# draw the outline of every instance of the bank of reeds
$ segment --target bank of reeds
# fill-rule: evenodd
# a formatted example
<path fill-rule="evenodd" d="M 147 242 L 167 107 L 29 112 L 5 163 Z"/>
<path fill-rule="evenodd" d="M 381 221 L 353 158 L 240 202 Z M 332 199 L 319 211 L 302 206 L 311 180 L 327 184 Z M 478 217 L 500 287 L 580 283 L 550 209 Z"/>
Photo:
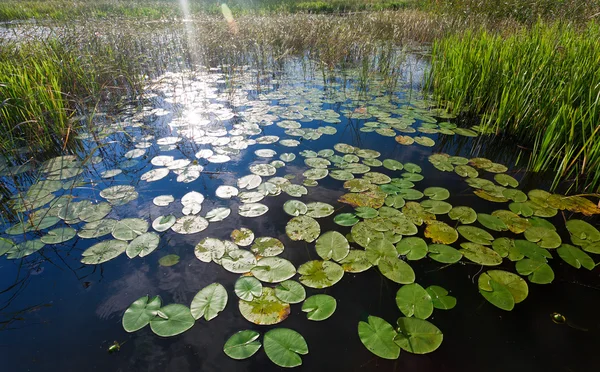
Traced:
<path fill-rule="evenodd" d="M 483 116 L 482 128 L 491 132 L 508 134 L 519 140 L 520 145 L 528 148 L 528 169 L 535 171 L 550 170 L 556 173 L 555 184 L 564 179 L 579 182 L 578 188 L 596 191 L 600 185 L 600 25 L 590 22 L 585 29 L 576 29 L 573 25 L 558 24 L 548 25 L 540 23 L 529 29 L 524 29 L 509 36 L 501 36 L 482 31 L 450 36 L 435 42 L 433 49 L 432 68 L 429 79 L 435 96 L 447 103 L 456 111 L 464 111 Z"/>

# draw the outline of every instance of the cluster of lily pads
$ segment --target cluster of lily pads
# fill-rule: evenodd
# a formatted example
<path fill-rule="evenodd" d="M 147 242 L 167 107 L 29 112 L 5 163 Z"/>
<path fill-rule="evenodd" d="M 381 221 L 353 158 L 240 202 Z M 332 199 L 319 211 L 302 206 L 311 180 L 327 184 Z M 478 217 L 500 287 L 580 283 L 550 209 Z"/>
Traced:
<path fill-rule="evenodd" d="M 10 206 L 24 218 L 6 230 L 6 234 L 24 240 L 15 244 L 11 238 L 0 238 L 0 254 L 12 259 L 28 257 L 48 244 L 61 244 L 73 238 L 96 239 L 111 236 L 83 251 L 81 262 L 92 265 L 101 264 L 126 253 L 129 258 L 144 257 L 158 249 L 162 233 L 195 235 L 235 213 L 230 206 L 218 206 L 203 213 L 205 195 L 193 190 L 180 197 L 181 215 L 163 213 L 150 223 L 146 218 L 110 218 L 115 209 L 139 198 L 135 186 L 120 184 L 130 167 L 152 165 L 139 179 L 147 183 L 172 179 L 191 185 L 206 172 L 217 173 L 251 146 L 283 145 L 283 154 L 267 147 L 254 150 L 255 161 L 248 167 L 250 174 L 237 175 L 234 182 L 220 184 L 214 191 L 221 203 L 238 202 L 237 215 L 247 218 L 264 216 L 270 209 L 261 200 L 283 194 L 293 198 L 283 202 L 283 210 L 291 217 L 284 228 L 290 240 L 307 242 L 320 258 L 298 265 L 280 256 L 285 250 L 284 242 L 274 237 L 258 236 L 244 226 L 232 232 L 230 241 L 202 235 L 193 250 L 198 260 L 217 265 L 240 276 L 234 287 L 241 316 L 257 325 L 276 325 L 288 318 L 292 305 L 300 305 L 308 320 L 323 321 L 335 314 L 337 303 L 333 297 L 321 293 L 306 298 L 306 288 L 323 289 L 337 284 L 346 274 L 357 274 L 376 267 L 383 276 L 401 285 L 395 297 L 401 316 L 395 327 L 374 315 L 358 323 L 358 336 L 367 349 L 382 358 L 395 359 L 402 350 L 421 355 L 436 350 L 444 339 L 441 330 L 427 320 L 435 309 L 448 310 L 456 306 L 456 299 L 440 286 L 421 287 L 410 262 L 427 258 L 445 265 L 462 261 L 486 267 L 505 266 L 484 271 L 478 278 L 479 293 L 491 304 L 508 312 L 528 296 L 528 282 L 542 285 L 554 281 L 554 272 L 548 263 L 554 250 L 570 266 L 592 270 L 596 265 L 590 254 L 600 254 L 600 232 L 585 220 L 572 218 L 565 223 L 572 244 L 565 243 L 556 227 L 548 219 L 563 211 L 591 215 L 600 214 L 598 206 L 585 197 L 554 194 L 541 190 L 522 191 L 505 166 L 487 159 L 433 154 L 428 161 L 440 171 L 457 173 L 485 201 L 509 204 L 506 208 L 483 214 L 470 207 L 449 204 L 450 191 L 442 187 L 417 188 L 424 176 L 418 164 L 382 158 L 380 152 L 337 142 L 332 149 L 311 150 L 307 144 L 326 135 L 335 135 L 342 120 L 362 122 L 359 131 L 396 139 L 390 144 L 434 146 L 434 139 L 420 134 L 478 136 L 479 128 L 462 128 L 448 121 L 453 115 L 425 100 L 410 100 L 383 94 L 375 84 L 367 94 L 353 87 L 323 90 L 290 83 L 250 98 L 257 76 L 241 75 L 238 91 L 225 93 L 218 88 L 225 75 L 213 72 L 196 75 L 170 73 L 151 82 L 151 91 L 143 97 L 171 105 L 170 109 L 147 106 L 119 123 L 100 125 L 77 137 L 88 143 L 126 133 L 133 148 L 127 148 L 116 167 L 99 156 L 59 156 L 37 166 L 4 167 L 14 175 L 37 170 L 41 177 L 26 190 L 17 192 Z M 138 298 L 123 314 L 123 328 L 130 333 L 149 325 L 154 333 L 167 338 L 189 330 L 200 318 L 210 321 L 227 307 L 227 289 L 215 282 L 198 292 L 189 306 L 178 304 L 163 305 L 159 296 Z M 262 340 L 267 357 L 281 367 L 299 366 L 308 350 L 307 342 L 296 330 L 277 328 L 265 332 Z M 222 350 L 233 359 L 247 359 L 261 348 L 259 331 L 243 330 L 231 336 Z M 327 177 L 342 182 L 345 193 L 337 200 L 346 206 L 337 214 L 335 206 L 324 201 L 304 202 L 300 199 Z M 112 183 L 98 192 L 103 201 L 92 201 L 77 194 L 82 186 L 96 186 L 92 168 L 100 166 L 99 178 Z M 152 120 L 167 126 L 170 134 L 162 137 L 141 132 L 145 122 Z M 278 175 L 289 164 L 305 164 L 301 183 L 293 183 L 294 174 Z M 151 202 L 158 208 L 167 208 L 177 200 L 168 194 L 155 197 Z M 331 217 L 339 229 L 322 232 L 319 220 Z M 161 266 L 173 266 L 180 261 L 176 254 L 160 257 Z M 339 104 L 339 112 L 321 106 Z M 268 131 L 272 129 L 286 134 L 285 139 Z M 506 260 L 513 262 L 516 273 L 510 272 Z M 314 129 L 302 124 L 320 121 Z M 184 150 L 193 149 L 193 160 Z M 341 83 L 332 83 L 331 88 L 342 87 Z M 171 154 L 180 150 L 183 156 Z"/>

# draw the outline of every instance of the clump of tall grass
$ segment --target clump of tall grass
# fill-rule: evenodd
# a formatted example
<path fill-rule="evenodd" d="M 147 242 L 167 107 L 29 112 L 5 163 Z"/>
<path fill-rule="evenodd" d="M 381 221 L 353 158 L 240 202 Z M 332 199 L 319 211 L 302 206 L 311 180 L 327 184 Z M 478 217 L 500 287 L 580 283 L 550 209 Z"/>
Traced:
<path fill-rule="evenodd" d="M 524 145 L 531 148 L 528 164 L 529 169 L 534 171 L 551 170 L 556 173 L 554 187 L 562 180 L 568 179 L 585 182 L 581 186 L 597 190 L 600 184 L 600 25 L 591 22 L 585 29 L 577 29 L 572 25 L 538 23 L 534 27 L 525 29 L 506 37 L 482 31 L 448 36 L 436 42 L 433 47 L 432 68 L 429 78 L 435 96 L 444 101 L 456 111 L 466 111 L 483 116 L 482 129 L 512 135 Z"/>

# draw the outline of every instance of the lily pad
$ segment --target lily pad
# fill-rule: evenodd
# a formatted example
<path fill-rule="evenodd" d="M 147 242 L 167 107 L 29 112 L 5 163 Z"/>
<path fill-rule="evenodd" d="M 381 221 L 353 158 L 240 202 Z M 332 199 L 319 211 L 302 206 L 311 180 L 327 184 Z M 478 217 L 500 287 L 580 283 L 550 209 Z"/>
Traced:
<path fill-rule="evenodd" d="M 394 341 L 397 334 L 393 327 L 383 319 L 373 316 L 368 316 L 368 323 L 361 321 L 358 325 L 358 334 L 361 341 L 366 348 L 374 354 L 385 359 L 398 359 L 400 352 L 400 348 Z"/>
<path fill-rule="evenodd" d="M 144 257 L 153 252 L 158 246 L 160 242 L 160 236 L 153 232 L 147 232 L 138 236 L 129 243 L 127 248 L 126 253 L 129 258 L 133 258 L 137 256 Z"/>
<path fill-rule="evenodd" d="M 153 229 L 159 232 L 163 232 L 170 229 L 175 223 L 177 220 L 176 216 L 171 215 L 167 215 L 165 216 L 160 216 L 155 219 L 152 223 L 152 225 Z"/>
<path fill-rule="evenodd" d="M 339 262 L 342 266 L 345 272 L 356 273 L 364 272 L 373 266 L 368 260 L 366 256 L 366 252 L 362 250 L 350 249 L 350 250 L 347 256 Z"/>
<path fill-rule="evenodd" d="M 488 266 L 494 266 L 502 264 L 502 257 L 495 251 L 489 248 L 482 245 L 470 242 L 465 242 L 460 244 L 463 249 L 459 250 L 463 255 L 465 257 L 471 261 L 481 265 Z"/>
<path fill-rule="evenodd" d="M 268 331 L 264 336 L 264 349 L 267 356 L 272 362 L 281 367 L 285 367 L 289 368 L 298 366 L 302 364 L 302 358 L 298 355 L 304 355 L 308 354 L 308 347 L 303 337 L 297 332 L 293 330 L 285 328 L 278 328 Z"/>
<path fill-rule="evenodd" d="M 170 304 L 158 309 L 157 316 L 150 321 L 150 325 L 153 332 L 159 336 L 164 337 L 171 337 L 182 333 L 190 329 L 194 325 L 195 321 L 188 307 L 180 304 Z"/>
<path fill-rule="evenodd" d="M 448 295 L 448 291 L 442 287 L 433 285 L 426 289 L 432 299 L 434 308 L 444 310 L 449 310 L 455 307 L 457 302 L 456 298 Z"/>
<path fill-rule="evenodd" d="M 356 224 L 360 221 L 353 213 L 342 213 L 337 215 L 333 219 L 336 224 L 337 224 L 341 226 L 352 226 Z"/>
<path fill-rule="evenodd" d="M 89 248 L 82 253 L 81 263 L 93 265 L 103 263 L 110 260 L 115 258 L 126 251 L 128 244 L 127 242 L 118 240 L 105 240 L 94 245 Z"/>
<path fill-rule="evenodd" d="M 464 224 L 470 224 L 476 221 L 477 217 L 475 210 L 470 207 L 462 206 L 457 206 L 459 207 L 454 207 L 448 212 L 448 216 L 453 220 L 457 220 Z M 459 231 L 460 233 L 460 228 Z"/>
<path fill-rule="evenodd" d="M 178 255 L 174 254 L 170 254 L 160 258 L 158 261 L 159 265 L 165 267 L 170 267 L 175 265 L 180 262 L 180 258 Z"/>
<path fill-rule="evenodd" d="M 247 301 L 252 301 L 255 297 L 259 297 L 262 295 L 263 287 L 260 281 L 254 277 L 248 276 L 243 276 L 238 279 L 235 284 L 234 290 L 237 296 L 241 299 Z"/>
<path fill-rule="evenodd" d="M 290 304 L 284 302 L 278 299 L 275 295 L 275 289 L 267 287 L 264 287 L 261 295 L 253 298 L 253 300 L 249 301 L 239 300 L 239 308 L 240 312 L 245 319 L 255 324 L 262 325 L 271 325 L 279 323 L 286 319 L 290 313 Z"/>
<path fill-rule="evenodd" d="M 240 216 L 252 218 L 253 217 L 258 217 L 263 215 L 268 212 L 269 208 L 265 205 L 260 203 L 250 203 L 248 204 L 243 204 L 238 207 L 238 213 Z"/>
<path fill-rule="evenodd" d="M 121 240 L 128 241 L 132 240 L 147 231 L 149 226 L 147 221 L 139 218 L 127 218 L 116 222 L 112 234 L 115 239 Z"/>
<path fill-rule="evenodd" d="M 528 296 L 528 287 L 525 281 L 516 274 L 501 270 L 490 270 L 480 275 L 478 282 L 479 292 L 491 303 L 497 307 L 504 310 L 509 311 L 513 309 L 515 304 L 523 301 Z"/>
<path fill-rule="evenodd" d="M 61 227 L 63 228 L 58 228 L 48 231 L 46 235 L 42 236 L 40 239 L 42 243 L 49 244 L 59 244 L 67 241 L 73 238 L 76 234 L 76 230 L 70 227 Z M 0 252 L 2 252 L 2 247 L 0 247 Z M 1 246 L 1 240 L 0 243 Z"/>
<path fill-rule="evenodd" d="M 224 353 L 232 359 L 241 360 L 249 358 L 257 352 L 261 348 L 261 343 L 257 340 L 260 335 L 258 332 L 251 330 L 244 330 L 236 333 L 227 340 L 223 348 Z"/>
<path fill-rule="evenodd" d="M 298 273 L 301 275 L 299 279 L 301 283 L 308 287 L 320 289 L 332 286 L 341 280 L 344 274 L 343 268 L 339 265 L 330 261 L 323 261 L 315 260 L 313 261 L 309 261 L 301 265 L 298 269 Z"/>
<path fill-rule="evenodd" d="M 252 275 L 263 282 L 272 283 L 276 283 L 284 281 L 291 278 L 296 274 L 296 270 L 294 266 L 290 261 L 277 257 L 266 257 L 258 260 L 256 266 L 251 271 Z"/>
<path fill-rule="evenodd" d="M 494 237 L 486 231 L 480 228 L 473 226 L 459 226 L 457 229 L 461 236 L 474 243 L 485 245 L 491 245 Z"/>
<path fill-rule="evenodd" d="M 275 289 L 275 293 L 276 297 L 282 301 L 287 303 L 294 304 L 302 302 L 306 297 L 306 292 L 303 286 L 299 283 L 295 281 L 291 280 L 287 280 L 280 283 Z"/>
<path fill-rule="evenodd" d="M 450 264 L 458 262 L 462 257 L 462 253 L 450 246 L 442 244 L 430 244 L 428 247 L 429 257 L 434 260 L 441 263 Z"/>
<path fill-rule="evenodd" d="M 439 187 L 429 187 L 423 191 L 424 195 L 429 197 L 430 199 L 439 201 L 448 199 L 450 197 L 450 193 L 447 189 Z"/>
<path fill-rule="evenodd" d="M 396 257 L 385 257 L 380 260 L 378 265 L 379 269 L 384 276 L 393 281 L 397 283 L 404 284 L 412 284 L 415 280 L 415 274 L 413 270 L 409 264 L 400 259 Z"/>
<path fill-rule="evenodd" d="M 321 235 L 316 241 L 315 247 L 318 255 L 324 260 L 328 260 L 332 259 L 339 262 L 348 255 L 350 247 L 348 241 L 341 233 L 334 231 L 330 231 Z"/>
<path fill-rule="evenodd" d="M 335 210 L 333 206 L 329 204 L 321 202 L 313 202 L 306 204 L 307 210 L 306 215 L 313 218 L 321 218 L 326 217 L 332 214 Z"/>
<path fill-rule="evenodd" d="M 516 269 L 519 274 L 528 276 L 529 281 L 533 283 L 540 284 L 548 284 L 553 281 L 555 276 L 553 271 L 549 265 L 545 261 L 541 261 L 529 258 L 525 258 L 517 262 Z"/>
<path fill-rule="evenodd" d="M 171 228 L 174 232 L 185 235 L 194 234 L 200 232 L 204 230 L 208 227 L 209 223 L 205 218 L 198 216 L 184 216 L 177 219 L 175 223 Z"/>
<path fill-rule="evenodd" d="M 403 238 L 400 242 L 396 244 L 396 249 L 399 255 L 405 255 L 408 260 L 419 260 L 426 256 L 428 251 L 427 247 L 427 243 L 422 238 L 418 237 L 409 237 L 407 238 Z"/>
<path fill-rule="evenodd" d="M 296 241 L 303 240 L 310 243 L 316 240 L 320 234 L 320 226 L 316 220 L 308 216 L 298 216 L 293 218 L 289 221 L 286 226 L 286 233 L 290 239 Z"/>
<path fill-rule="evenodd" d="M 227 291 L 220 283 L 212 283 L 201 290 L 196 294 L 191 303 L 190 310 L 193 318 L 197 320 L 203 318 L 208 321 L 215 318 L 219 313 L 225 309 L 228 299 Z"/>
<path fill-rule="evenodd" d="M 412 283 L 401 287 L 396 294 L 396 303 L 401 312 L 408 317 L 414 316 L 421 319 L 426 319 L 432 315 L 433 311 L 433 301 L 430 295 L 423 287 L 416 283 Z"/>
<path fill-rule="evenodd" d="M 151 320 L 157 316 L 158 311 L 162 305 L 162 300 L 158 295 L 150 298 L 146 295 L 133 302 L 127 309 L 124 314 L 122 319 L 122 323 L 124 330 L 131 333 L 143 328 L 150 323 Z"/>
<path fill-rule="evenodd" d="M 430 221 L 425 230 L 425 237 L 430 238 L 433 243 L 448 244 L 454 243 L 458 238 L 458 232 L 452 227 L 443 222 L 439 221 Z"/>
<path fill-rule="evenodd" d="M 443 340 L 443 334 L 436 326 L 426 320 L 415 318 L 410 318 L 400 317 L 397 322 L 398 327 L 396 336 L 393 341 L 402 349 L 413 354 L 426 354 L 435 351 L 441 344 Z"/>
<path fill-rule="evenodd" d="M 578 269 L 582 267 L 586 268 L 588 270 L 593 270 L 595 266 L 594 260 L 586 253 L 580 249 L 571 245 L 566 244 L 562 244 L 557 250 L 558 255 L 566 262 L 570 265 Z"/>
<path fill-rule="evenodd" d="M 28 256 L 42 249 L 46 245 L 42 241 L 38 239 L 32 240 L 27 240 L 13 246 L 6 252 L 7 259 L 20 259 L 24 257 Z"/>
<path fill-rule="evenodd" d="M 318 294 L 310 297 L 305 300 L 302 306 L 301 310 L 307 313 L 307 319 L 315 321 L 320 321 L 328 319 L 335 311 L 337 306 L 337 302 L 334 297 L 328 295 L 322 294 Z"/>

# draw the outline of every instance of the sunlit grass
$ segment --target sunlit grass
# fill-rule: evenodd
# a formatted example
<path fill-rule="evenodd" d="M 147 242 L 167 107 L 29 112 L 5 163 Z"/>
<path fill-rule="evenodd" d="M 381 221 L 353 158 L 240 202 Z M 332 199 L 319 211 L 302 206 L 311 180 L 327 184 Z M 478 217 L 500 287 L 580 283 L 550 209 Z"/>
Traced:
<path fill-rule="evenodd" d="M 466 111 L 485 116 L 481 127 L 492 132 L 509 134 L 520 140 L 519 144 L 530 148 L 528 166 L 533 171 L 551 170 L 556 173 L 555 186 L 560 180 L 569 179 L 584 182 L 579 186 L 597 189 L 600 178 L 600 54 L 600 26 L 591 22 L 583 31 L 572 26 L 559 24 L 552 25 L 538 24 L 531 29 L 524 29 L 507 37 L 483 32 L 469 32 L 464 35 L 453 35 L 438 41 L 434 44 L 431 78 L 435 95 L 449 104 L 457 111 Z"/>

